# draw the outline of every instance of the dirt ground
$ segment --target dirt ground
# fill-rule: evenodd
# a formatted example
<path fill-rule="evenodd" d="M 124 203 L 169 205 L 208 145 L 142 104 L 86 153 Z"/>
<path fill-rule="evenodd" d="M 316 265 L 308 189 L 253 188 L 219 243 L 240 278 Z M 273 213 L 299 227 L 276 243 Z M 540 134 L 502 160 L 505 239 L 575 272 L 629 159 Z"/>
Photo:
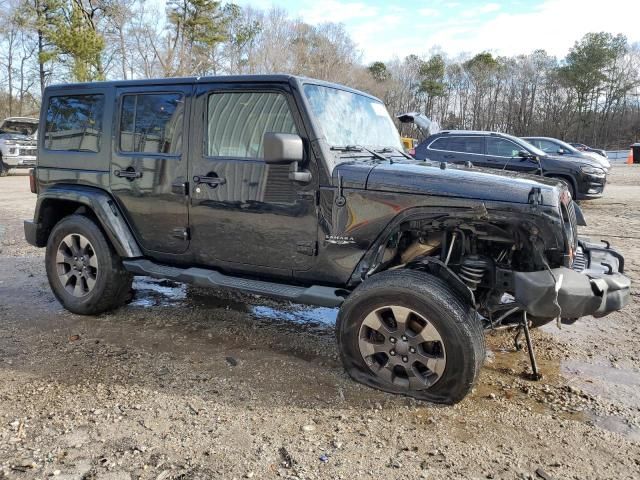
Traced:
<path fill-rule="evenodd" d="M 454 407 L 441 407 L 379 392 L 351 382 L 340 366 L 334 340 L 335 311 L 277 303 L 263 298 L 196 289 L 179 284 L 141 278 L 135 281 L 136 295 L 131 305 L 93 319 L 66 313 L 52 296 L 45 276 L 42 251 L 25 244 L 21 220 L 32 216 L 35 201 L 25 176 L 0 178 L 0 479 L 201 479 L 282 478 L 295 479 L 538 478 L 542 479 L 640 478 L 640 330 L 637 303 L 603 319 L 584 318 L 571 326 L 548 325 L 533 335 L 544 378 L 535 383 L 522 376 L 528 365 L 525 352 L 514 352 L 511 333 L 492 334 L 488 339 L 490 351 L 475 393 Z M 615 166 L 603 199 L 581 202 L 589 225 L 581 233 L 609 240 L 625 253 L 635 299 L 640 283 L 640 167 Z"/>

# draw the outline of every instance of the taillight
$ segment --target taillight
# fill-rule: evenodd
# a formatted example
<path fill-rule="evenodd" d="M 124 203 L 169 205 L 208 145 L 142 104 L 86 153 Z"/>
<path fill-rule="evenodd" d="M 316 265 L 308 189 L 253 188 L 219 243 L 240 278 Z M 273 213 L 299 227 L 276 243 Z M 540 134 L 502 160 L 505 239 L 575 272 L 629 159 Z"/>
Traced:
<path fill-rule="evenodd" d="M 31 193 L 37 194 L 37 185 L 35 169 L 30 169 L 29 174 L 29 181 Z"/>

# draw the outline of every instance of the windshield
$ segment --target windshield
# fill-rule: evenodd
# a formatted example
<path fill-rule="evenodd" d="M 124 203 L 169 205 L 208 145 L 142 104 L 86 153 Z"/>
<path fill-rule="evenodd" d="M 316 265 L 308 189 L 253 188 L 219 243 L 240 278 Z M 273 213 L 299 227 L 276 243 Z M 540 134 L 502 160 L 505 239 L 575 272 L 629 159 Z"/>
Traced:
<path fill-rule="evenodd" d="M 0 127 L 0 133 L 8 134 L 33 135 L 37 128 L 38 124 L 34 122 L 19 121 L 7 120 Z"/>
<path fill-rule="evenodd" d="M 308 84 L 303 87 L 305 95 L 310 104 L 313 113 L 329 145 L 334 147 L 341 146 L 359 146 L 375 148 L 380 147 L 391 147 L 402 151 L 402 146 L 398 132 L 383 103 L 366 96 L 334 88 L 316 85 Z"/>

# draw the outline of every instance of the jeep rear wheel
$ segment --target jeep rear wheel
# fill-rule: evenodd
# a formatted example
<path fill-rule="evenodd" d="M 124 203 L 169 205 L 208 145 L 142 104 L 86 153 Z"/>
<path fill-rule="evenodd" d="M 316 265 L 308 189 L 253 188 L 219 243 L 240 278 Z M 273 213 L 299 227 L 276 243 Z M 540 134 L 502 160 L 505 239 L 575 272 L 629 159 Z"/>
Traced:
<path fill-rule="evenodd" d="M 61 220 L 53 229 L 48 240 L 45 260 L 48 279 L 53 292 L 62 305 L 71 312 L 86 315 L 95 315 L 118 307 L 126 302 L 132 283 L 132 276 L 123 267 L 121 261 L 98 226 L 89 218 L 79 215 L 72 215 Z"/>
<path fill-rule="evenodd" d="M 337 327 L 338 343 L 345 368 L 354 380 L 384 391 L 403 394 L 419 399 L 439 403 L 455 403 L 463 399 L 475 385 L 485 356 L 484 332 L 481 323 L 476 318 L 474 310 L 440 279 L 420 271 L 395 270 L 377 274 L 366 281 L 347 298 L 340 311 Z"/>

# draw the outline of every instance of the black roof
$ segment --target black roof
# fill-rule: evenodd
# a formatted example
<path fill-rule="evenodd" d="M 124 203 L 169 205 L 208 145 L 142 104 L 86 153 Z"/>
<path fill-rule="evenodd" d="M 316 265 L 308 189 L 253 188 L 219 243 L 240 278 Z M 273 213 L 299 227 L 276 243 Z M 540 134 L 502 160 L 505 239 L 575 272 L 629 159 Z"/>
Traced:
<path fill-rule="evenodd" d="M 82 83 L 57 84 L 47 87 L 47 90 L 60 90 L 89 88 L 151 86 L 174 85 L 185 85 L 203 83 L 280 83 L 311 84 L 324 86 L 339 89 L 366 96 L 376 100 L 380 99 L 370 94 L 343 85 L 307 77 L 287 74 L 268 74 L 266 75 L 230 75 L 195 77 L 169 77 L 153 79 L 121 80 L 116 80 Z"/>

